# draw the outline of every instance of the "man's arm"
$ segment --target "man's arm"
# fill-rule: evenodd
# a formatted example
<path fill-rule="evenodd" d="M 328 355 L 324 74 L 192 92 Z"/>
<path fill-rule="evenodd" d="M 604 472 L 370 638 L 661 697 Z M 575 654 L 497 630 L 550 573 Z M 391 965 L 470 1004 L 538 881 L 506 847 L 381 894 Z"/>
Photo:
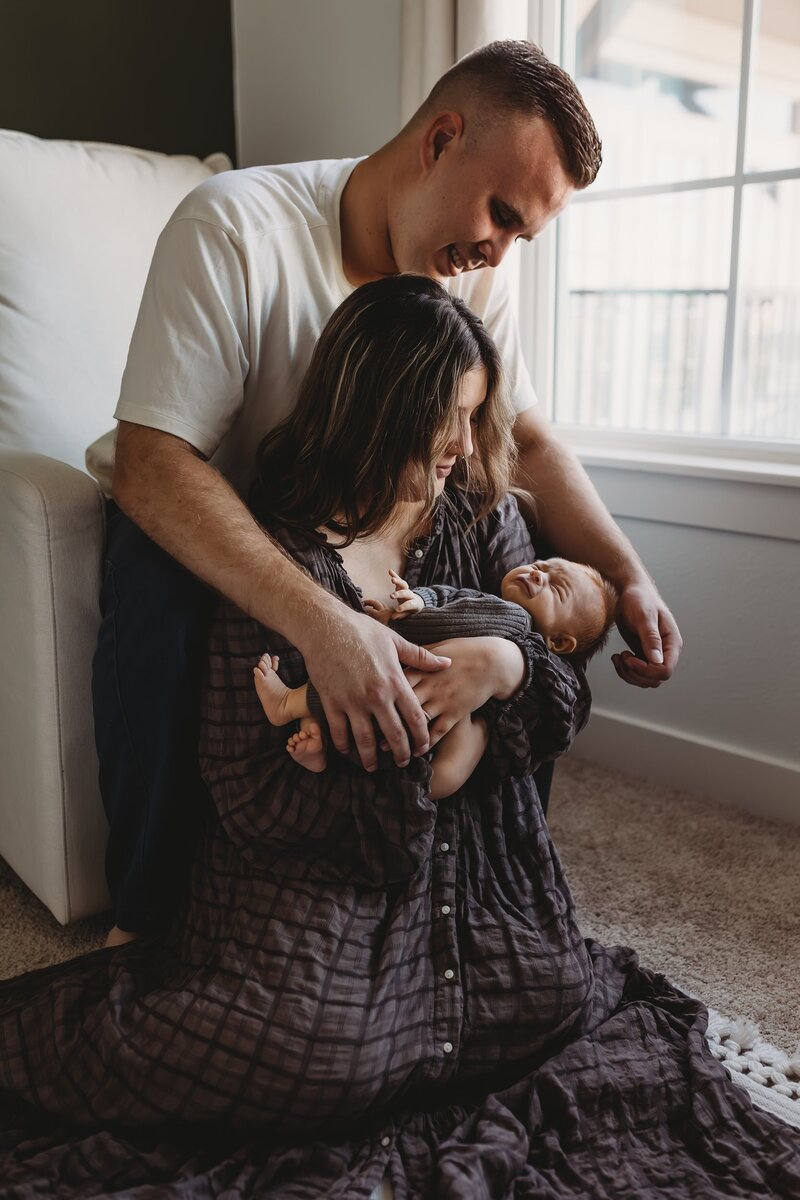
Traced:
<path fill-rule="evenodd" d="M 565 557 L 592 565 L 618 585 L 621 598 L 617 624 L 631 650 L 613 656 L 614 667 L 622 680 L 640 687 L 657 687 L 674 673 L 683 641 L 676 623 L 635 550 L 611 517 L 574 452 L 558 440 L 549 422 L 533 407 L 519 414 L 514 431 L 520 455 L 516 482 L 531 491 L 539 503 L 536 520 L 545 539 Z"/>
<path fill-rule="evenodd" d="M 372 720 L 377 721 L 399 766 L 407 764 L 410 741 L 415 753 L 424 753 L 430 745 L 426 719 L 400 664 L 425 671 L 447 666 L 449 662 L 408 643 L 396 633 L 355 612 L 325 591 L 267 536 L 231 486 L 189 443 L 161 431 L 120 421 L 112 488 L 115 502 L 153 540 L 189 570 L 263 624 L 279 632 L 300 650 L 325 706 L 333 742 L 342 753 L 349 748 L 348 721 L 364 768 L 375 769 L 377 756 Z"/>

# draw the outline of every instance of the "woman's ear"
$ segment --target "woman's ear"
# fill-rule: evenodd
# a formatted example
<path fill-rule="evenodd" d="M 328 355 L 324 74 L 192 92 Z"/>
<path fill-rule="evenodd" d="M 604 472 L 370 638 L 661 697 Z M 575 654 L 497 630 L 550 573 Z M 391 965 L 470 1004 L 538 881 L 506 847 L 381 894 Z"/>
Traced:
<path fill-rule="evenodd" d="M 548 649 L 557 654 L 571 654 L 575 651 L 577 644 L 577 640 L 573 635 L 567 634 L 547 635 L 546 642 Z"/>

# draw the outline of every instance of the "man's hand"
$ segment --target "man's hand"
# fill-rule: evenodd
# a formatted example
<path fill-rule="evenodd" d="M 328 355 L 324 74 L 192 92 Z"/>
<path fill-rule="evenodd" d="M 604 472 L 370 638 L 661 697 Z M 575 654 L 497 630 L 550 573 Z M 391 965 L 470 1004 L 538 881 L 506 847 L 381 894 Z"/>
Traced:
<path fill-rule="evenodd" d="M 457 722 L 479 708 L 491 698 L 508 699 L 523 683 L 525 667 L 522 651 L 512 642 L 501 637 L 482 637 L 449 639 L 428 648 L 435 653 L 447 655 L 453 662 L 449 669 L 436 675 L 424 674 L 413 669 L 406 672 L 406 677 L 430 721 L 430 743 L 433 747 Z"/>
<path fill-rule="evenodd" d="M 643 688 L 654 688 L 670 678 L 677 664 L 683 643 L 677 624 L 652 583 L 647 579 L 622 589 L 616 626 L 631 649 L 612 656 L 612 661 L 619 677 L 626 683 Z"/>
<path fill-rule="evenodd" d="M 337 602 L 326 609 L 325 629 L 313 628 L 301 647 L 309 676 L 320 694 L 334 745 L 344 755 L 350 748 L 350 729 L 362 764 L 368 772 L 377 769 L 377 749 L 373 721 L 377 723 L 398 766 L 407 766 L 411 753 L 424 754 L 429 748 L 430 742 L 426 717 L 403 671 L 403 667 L 411 668 L 416 678 L 428 678 L 428 672 L 441 672 L 450 667 L 450 660 L 413 645 L 392 631 Z"/>

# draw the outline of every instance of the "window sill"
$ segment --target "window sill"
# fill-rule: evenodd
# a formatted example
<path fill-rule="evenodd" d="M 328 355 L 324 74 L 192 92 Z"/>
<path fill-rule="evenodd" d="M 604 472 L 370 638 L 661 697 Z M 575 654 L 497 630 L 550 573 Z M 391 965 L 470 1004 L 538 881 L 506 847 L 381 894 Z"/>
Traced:
<path fill-rule="evenodd" d="M 595 436 L 587 436 L 586 430 L 568 426 L 555 426 L 560 438 L 577 453 L 584 465 L 673 475 L 800 488 L 800 458 L 795 451 L 764 452 L 763 457 L 753 453 L 750 446 L 741 451 L 738 447 L 717 443 L 704 454 L 702 443 L 691 451 L 676 449 L 674 440 L 665 441 L 665 446 L 657 446 L 651 441 L 635 443 L 632 438 L 618 435 L 610 437 L 600 432 Z"/>
<path fill-rule="evenodd" d="M 797 543 L 800 539 L 800 464 L 655 451 L 651 448 L 615 447 L 587 444 L 585 438 L 569 437 L 559 430 L 563 440 L 575 450 L 613 517 L 763 537 L 777 538 Z"/>
<path fill-rule="evenodd" d="M 612 467 L 629 470 L 645 470 L 659 473 L 794 487 L 800 487 L 800 465 L 767 462 L 741 458 L 721 459 L 697 455 L 661 454 L 651 451 L 618 450 L 614 452 L 569 442 L 585 465 Z"/>

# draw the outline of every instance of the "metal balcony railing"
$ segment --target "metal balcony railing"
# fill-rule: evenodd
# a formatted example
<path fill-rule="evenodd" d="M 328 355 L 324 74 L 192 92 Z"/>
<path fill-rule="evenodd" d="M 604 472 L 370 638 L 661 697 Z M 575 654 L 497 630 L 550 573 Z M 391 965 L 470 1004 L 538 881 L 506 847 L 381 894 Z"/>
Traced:
<path fill-rule="evenodd" d="M 725 289 L 602 288 L 569 291 L 567 308 L 569 328 L 562 357 L 555 418 L 582 426 L 658 432 L 800 440 L 800 293 L 740 292 L 738 341 L 733 398 L 729 419 L 723 412 L 721 397 L 727 294 Z"/>

